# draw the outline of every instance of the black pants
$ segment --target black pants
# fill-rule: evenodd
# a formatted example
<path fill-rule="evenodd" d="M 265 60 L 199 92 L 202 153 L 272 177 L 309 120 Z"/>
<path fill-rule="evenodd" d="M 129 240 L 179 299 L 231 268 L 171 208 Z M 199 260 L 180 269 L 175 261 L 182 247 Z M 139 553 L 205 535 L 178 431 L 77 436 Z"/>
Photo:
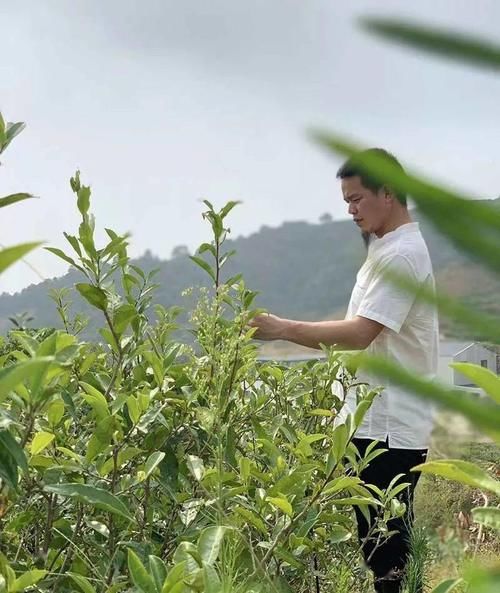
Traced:
<path fill-rule="evenodd" d="M 397 483 L 408 482 L 412 485 L 397 497 L 406 504 L 407 511 L 403 517 L 389 521 L 388 526 L 390 530 L 397 530 L 398 534 L 392 536 L 376 549 L 376 538 L 370 538 L 363 543 L 371 527 L 359 509 L 355 507 L 358 526 L 358 537 L 362 547 L 364 558 L 374 574 L 376 591 L 398 591 L 401 577 L 389 584 L 382 581 L 378 585 L 377 580 L 382 579 L 393 569 L 398 573 L 403 574 L 409 551 L 409 529 L 413 522 L 413 512 L 412 507 L 414 490 L 420 475 L 419 473 L 409 472 L 411 468 L 425 461 L 427 453 L 426 449 L 420 450 L 398 449 L 388 447 L 387 443 L 383 442 L 376 446 L 389 449 L 374 459 L 361 473 L 360 477 L 365 483 L 375 485 L 382 489 L 387 488 L 392 479 L 399 474 L 405 474 Z M 372 441 L 368 439 L 356 439 L 352 440 L 363 457 L 367 447 Z M 370 507 L 371 523 L 376 516 L 377 510 Z"/>

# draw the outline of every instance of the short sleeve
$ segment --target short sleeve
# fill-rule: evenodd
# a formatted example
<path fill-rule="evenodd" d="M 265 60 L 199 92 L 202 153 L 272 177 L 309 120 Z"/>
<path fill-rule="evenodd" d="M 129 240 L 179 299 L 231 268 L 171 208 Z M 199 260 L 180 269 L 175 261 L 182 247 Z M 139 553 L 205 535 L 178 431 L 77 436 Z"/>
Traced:
<path fill-rule="evenodd" d="M 381 262 L 367 287 L 357 311 L 356 315 L 376 321 L 393 331 L 399 333 L 415 301 L 415 294 L 410 291 L 404 290 L 391 280 L 391 276 L 406 278 L 413 283 L 417 282 L 417 276 L 411 262 L 403 255 L 394 255 Z"/>

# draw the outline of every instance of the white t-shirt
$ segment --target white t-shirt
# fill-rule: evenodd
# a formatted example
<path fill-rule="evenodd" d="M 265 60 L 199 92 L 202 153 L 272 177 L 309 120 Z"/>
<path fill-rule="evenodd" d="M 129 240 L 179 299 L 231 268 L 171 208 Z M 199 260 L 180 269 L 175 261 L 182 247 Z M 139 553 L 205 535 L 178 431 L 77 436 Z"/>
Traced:
<path fill-rule="evenodd" d="M 420 232 L 418 223 L 407 223 L 379 238 L 374 239 L 370 242 L 367 259 L 357 274 L 357 280 L 351 296 L 346 319 L 360 316 L 374 320 L 386 326 L 365 351 L 373 354 L 386 357 L 423 377 L 434 378 L 437 371 L 439 335 L 437 312 L 435 306 L 416 299 L 415 295 L 398 287 L 385 276 L 386 272 L 407 276 L 412 280 L 434 289 L 434 279 L 431 261 L 426 244 Z M 360 371 L 357 378 L 373 387 L 384 385 L 384 390 L 374 401 L 355 437 L 385 441 L 388 436 L 389 446 L 394 448 L 417 449 L 427 448 L 433 424 L 433 407 L 385 379 L 378 379 Z M 350 412 L 355 408 L 356 398 L 353 389 L 347 398 L 347 407 Z"/>

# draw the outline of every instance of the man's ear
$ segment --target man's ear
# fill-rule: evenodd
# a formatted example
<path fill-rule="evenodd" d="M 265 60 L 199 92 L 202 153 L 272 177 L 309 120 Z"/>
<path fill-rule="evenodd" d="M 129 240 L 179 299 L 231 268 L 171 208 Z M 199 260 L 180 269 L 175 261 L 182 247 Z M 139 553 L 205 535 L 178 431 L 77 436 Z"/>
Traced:
<path fill-rule="evenodd" d="M 389 188 L 390 187 L 384 186 L 380 189 L 382 189 L 383 195 L 386 202 L 393 202 L 395 197 L 394 192 Z"/>

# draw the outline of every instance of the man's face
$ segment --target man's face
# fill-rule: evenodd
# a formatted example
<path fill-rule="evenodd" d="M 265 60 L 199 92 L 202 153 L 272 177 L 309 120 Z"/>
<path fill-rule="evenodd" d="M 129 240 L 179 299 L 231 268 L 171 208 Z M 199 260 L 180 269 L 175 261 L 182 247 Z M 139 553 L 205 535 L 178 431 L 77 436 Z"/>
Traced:
<path fill-rule="evenodd" d="M 386 191 L 382 188 L 377 193 L 363 186 L 359 176 L 345 178 L 341 180 L 342 191 L 345 201 L 348 205 L 348 212 L 363 233 L 371 233 L 378 234 L 383 228 L 390 213 L 391 201 L 387 199 Z"/>

